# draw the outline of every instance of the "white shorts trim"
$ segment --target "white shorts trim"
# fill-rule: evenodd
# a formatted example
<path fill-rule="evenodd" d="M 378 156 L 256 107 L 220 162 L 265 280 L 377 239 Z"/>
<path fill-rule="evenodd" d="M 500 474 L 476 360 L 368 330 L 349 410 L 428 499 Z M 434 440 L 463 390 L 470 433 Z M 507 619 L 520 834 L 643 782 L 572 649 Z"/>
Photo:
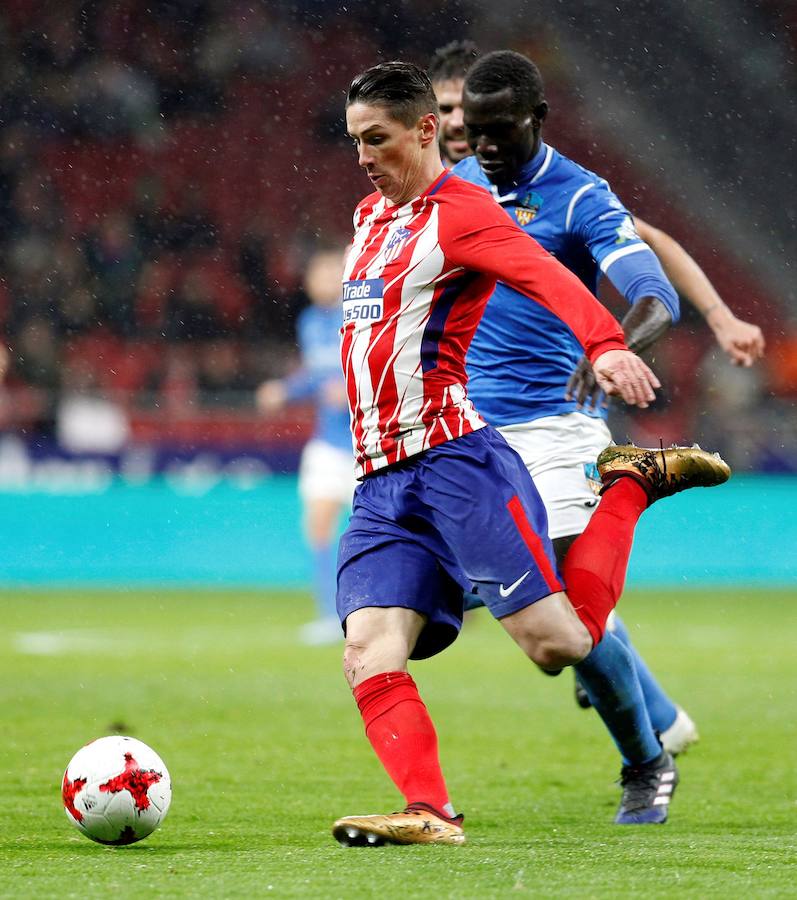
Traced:
<path fill-rule="evenodd" d="M 503 426 L 498 429 L 510 445 L 521 457 L 533 479 L 547 511 L 549 535 L 552 539 L 582 533 L 598 503 L 595 463 L 598 454 L 613 441 L 605 421 L 576 412 L 565 415 L 544 417 L 530 422 Z"/>
<path fill-rule="evenodd" d="M 334 500 L 344 505 L 351 503 L 356 481 L 353 454 L 351 450 L 344 450 L 319 439 L 312 439 L 304 447 L 300 461 L 298 487 L 300 496 L 303 501 L 320 500 Z"/>

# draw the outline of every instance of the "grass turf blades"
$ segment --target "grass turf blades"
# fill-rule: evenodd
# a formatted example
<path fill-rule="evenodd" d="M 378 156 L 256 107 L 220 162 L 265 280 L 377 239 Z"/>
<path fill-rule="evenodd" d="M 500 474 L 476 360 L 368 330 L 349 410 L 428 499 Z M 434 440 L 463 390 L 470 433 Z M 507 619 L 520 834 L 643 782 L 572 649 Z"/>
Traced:
<path fill-rule="evenodd" d="M 340 670 L 339 648 L 304 649 L 295 634 L 312 609 L 305 595 L 246 592 L 8 592 L 1 594 L 0 693 L 4 738 L 0 748 L 0 896 L 79 897 L 123 889 L 125 896 L 378 897 L 433 893 L 445 897 L 608 897 L 643 892 L 648 896 L 789 896 L 797 879 L 797 790 L 791 748 L 797 745 L 796 594 L 738 590 L 628 594 L 619 607 L 638 646 L 671 693 L 696 718 L 702 742 L 681 760 L 682 782 L 667 826 L 623 829 L 610 824 L 618 799 L 619 760 L 595 714 L 575 708 L 569 674 L 550 680 L 538 674 L 485 612 L 475 613 L 451 651 L 411 669 L 439 729 L 442 759 L 454 803 L 465 813 L 468 842 L 464 847 L 393 847 L 365 850 L 339 848 L 329 833 L 332 821 L 343 814 L 391 812 L 404 805 L 372 754 Z M 72 753 L 92 738 L 115 732 L 129 733 L 153 745 L 171 770 L 175 797 L 164 826 L 142 843 L 122 849 L 94 846 L 71 829 L 60 805 L 60 776 Z"/>

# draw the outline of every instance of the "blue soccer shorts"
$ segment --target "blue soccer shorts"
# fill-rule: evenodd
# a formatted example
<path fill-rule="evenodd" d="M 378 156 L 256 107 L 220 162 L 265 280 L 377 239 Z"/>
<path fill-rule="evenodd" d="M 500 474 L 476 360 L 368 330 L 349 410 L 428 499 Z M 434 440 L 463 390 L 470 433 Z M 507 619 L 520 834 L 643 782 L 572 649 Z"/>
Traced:
<path fill-rule="evenodd" d="M 562 589 L 552 545 L 548 537 L 545 508 L 522 460 L 497 431 L 487 427 L 450 441 L 365 478 L 355 491 L 352 517 L 339 546 L 337 609 L 342 623 L 351 612 L 364 607 L 406 607 L 421 613 L 428 621 L 410 658 L 421 659 L 434 655 L 454 641 L 462 624 L 464 592 L 474 592 L 498 619 Z"/>

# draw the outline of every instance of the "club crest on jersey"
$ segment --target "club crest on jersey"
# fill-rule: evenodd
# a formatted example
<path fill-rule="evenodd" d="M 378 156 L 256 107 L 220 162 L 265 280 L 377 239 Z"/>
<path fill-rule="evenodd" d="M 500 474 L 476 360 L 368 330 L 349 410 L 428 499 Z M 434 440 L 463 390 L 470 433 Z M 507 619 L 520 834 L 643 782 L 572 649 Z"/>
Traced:
<path fill-rule="evenodd" d="M 355 321 L 375 321 L 382 318 L 383 308 L 384 279 L 379 278 L 344 281 L 342 287 L 343 324 Z"/>
<path fill-rule="evenodd" d="M 543 204 L 544 200 L 538 193 L 531 191 L 519 200 L 515 210 L 515 215 L 517 220 L 521 227 L 528 225 L 535 217 L 540 208 Z"/>
<path fill-rule="evenodd" d="M 385 263 L 391 262 L 399 256 L 403 248 L 404 243 L 412 234 L 411 230 L 403 226 L 399 226 L 392 234 L 386 244 L 383 252 Z"/>

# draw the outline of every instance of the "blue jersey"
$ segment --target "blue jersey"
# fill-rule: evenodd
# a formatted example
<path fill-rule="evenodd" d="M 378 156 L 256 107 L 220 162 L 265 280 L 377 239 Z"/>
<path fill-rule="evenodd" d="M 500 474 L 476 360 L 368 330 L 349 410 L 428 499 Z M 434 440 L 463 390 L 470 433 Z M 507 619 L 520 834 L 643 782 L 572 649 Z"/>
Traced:
<path fill-rule="evenodd" d="M 315 400 L 317 407 L 316 437 L 342 449 L 352 452 L 352 441 L 348 408 L 340 359 L 340 333 L 341 311 L 337 305 L 330 308 L 309 305 L 300 315 L 297 324 L 298 340 L 302 363 L 300 370 L 286 380 L 288 402 L 294 402 L 309 399 Z"/>
<path fill-rule="evenodd" d="M 678 315 L 678 297 L 664 274 L 657 257 L 636 233 L 632 218 L 605 181 L 543 143 L 538 152 L 521 170 L 517 180 L 506 186 L 491 184 L 473 156 L 461 161 L 454 169 L 457 175 L 490 191 L 518 225 L 578 276 L 594 294 L 601 276 L 605 273 L 630 304 L 648 295 L 662 300 L 676 322 Z M 507 425 L 576 411 L 577 405 L 564 397 L 568 381 L 584 352 L 568 325 L 543 307 L 499 282 L 486 308 L 467 355 L 468 392 L 478 411 L 494 426 Z M 606 411 L 601 409 L 587 413 L 605 417 Z"/>

